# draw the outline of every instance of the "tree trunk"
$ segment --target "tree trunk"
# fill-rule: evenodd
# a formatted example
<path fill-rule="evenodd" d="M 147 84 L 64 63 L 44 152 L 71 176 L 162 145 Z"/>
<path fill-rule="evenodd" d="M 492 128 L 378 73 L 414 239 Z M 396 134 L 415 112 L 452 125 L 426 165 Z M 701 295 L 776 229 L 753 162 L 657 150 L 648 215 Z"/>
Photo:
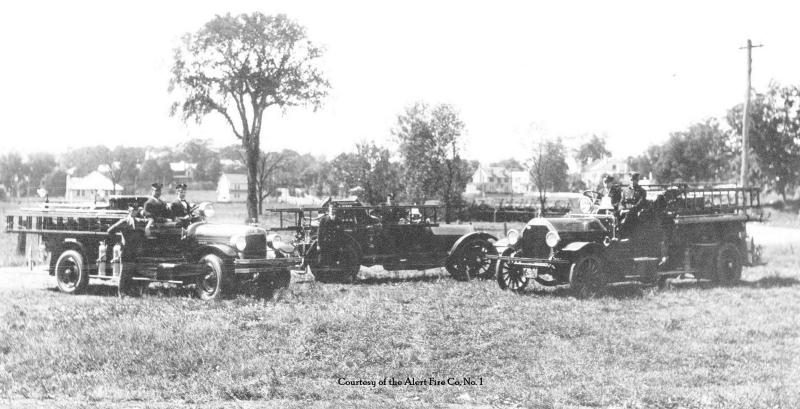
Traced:
<path fill-rule="evenodd" d="M 257 141 L 254 143 L 250 143 L 244 142 L 243 144 L 246 151 L 248 176 L 248 191 L 247 200 L 248 222 L 252 223 L 258 221 L 259 210 L 257 188 L 259 149 Z"/>

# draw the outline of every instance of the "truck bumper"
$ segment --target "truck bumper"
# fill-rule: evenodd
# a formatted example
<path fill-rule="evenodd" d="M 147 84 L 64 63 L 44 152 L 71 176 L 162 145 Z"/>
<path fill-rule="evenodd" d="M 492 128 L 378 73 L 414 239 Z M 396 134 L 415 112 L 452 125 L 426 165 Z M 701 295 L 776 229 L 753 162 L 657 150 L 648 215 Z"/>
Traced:
<path fill-rule="evenodd" d="M 234 270 L 235 274 L 246 274 L 272 272 L 277 272 L 299 266 L 302 262 L 302 257 L 285 257 L 287 258 L 257 259 L 234 259 Z"/>
<path fill-rule="evenodd" d="M 528 258 L 524 257 L 519 257 L 496 255 L 487 255 L 486 258 L 490 260 L 504 261 L 527 267 L 539 268 L 554 269 L 559 266 L 569 264 L 569 261 L 557 259 Z"/>

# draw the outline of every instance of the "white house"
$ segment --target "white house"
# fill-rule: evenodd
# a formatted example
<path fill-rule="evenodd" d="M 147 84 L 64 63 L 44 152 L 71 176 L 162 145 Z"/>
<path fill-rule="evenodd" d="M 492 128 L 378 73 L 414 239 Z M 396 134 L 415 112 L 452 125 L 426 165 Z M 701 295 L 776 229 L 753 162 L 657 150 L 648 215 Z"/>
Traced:
<path fill-rule="evenodd" d="M 66 189 L 65 198 L 68 200 L 103 200 L 108 196 L 114 194 L 121 194 L 123 191 L 123 186 L 114 183 L 107 177 L 97 171 L 95 171 L 84 177 L 73 177 L 67 174 L 66 181 Z"/>
<path fill-rule="evenodd" d="M 217 184 L 217 202 L 243 202 L 247 200 L 247 174 L 229 173 L 222 173 Z"/>
<path fill-rule="evenodd" d="M 604 158 L 595 161 L 585 166 L 581 172 L 581 180 L 585 183 L 588 188 L 593 189 L 602 183 L 602 178 L 606 175 L 614 176 L 619 181 L 625 179 L 630 170 L 626 159 Z"/>

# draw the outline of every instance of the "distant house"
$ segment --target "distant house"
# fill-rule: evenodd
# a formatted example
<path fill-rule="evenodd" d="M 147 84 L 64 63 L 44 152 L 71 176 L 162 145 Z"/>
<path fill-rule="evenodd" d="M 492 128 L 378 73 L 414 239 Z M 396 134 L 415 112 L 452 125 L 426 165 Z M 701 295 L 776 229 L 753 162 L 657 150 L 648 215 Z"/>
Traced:
<path fill-rule="evenodd" d="M 465 193 L 470 194 L 507 194 L 511 193 L 522 194 L 527 193 L 532 191 L 532 185 L 530 179 L 530 175 L 528 171 L 502 167 L 492 166 L 479 166 L 467 184 Z"/>
<path fill-rule="evenodd" d="M 176 184 L 181 183 L 187 183 L 193 180 L 194 178 L 197 167 L 197 163 L 190 163 L 183 161 L 178 162 L 173 162 L 169 163 L 170 169 L 172 173 L 172 179 Z"/>
<path fill-rule="evenodd" d="M 606 175 L 614 176 L 618 182 L 625 179 L 631 170 L 628 165 L 626 159 L 602 158 L 584 166 L 580 174 L 580 178 L 586 185 L 589 189 L 593 189 L 602 183 L 602 178 Z"/>
<path fill-rule="evenodd" d="M 66 189 L 65 198 L 68 200 L 103 200 L 108 196 L 114 194 L 121 194 L 123 191 L 123 186 L 114 183 L 107 177 L 98 171 L 94 171 L 84 177 L 73 177 L 67 174 L 66 181 Z"/>
<path fill-rule="evenodd" d="M 247 174 L 229 173 L 222 173 L 217 184 L 217 202 L 243 202 L 247 200 Z"/>

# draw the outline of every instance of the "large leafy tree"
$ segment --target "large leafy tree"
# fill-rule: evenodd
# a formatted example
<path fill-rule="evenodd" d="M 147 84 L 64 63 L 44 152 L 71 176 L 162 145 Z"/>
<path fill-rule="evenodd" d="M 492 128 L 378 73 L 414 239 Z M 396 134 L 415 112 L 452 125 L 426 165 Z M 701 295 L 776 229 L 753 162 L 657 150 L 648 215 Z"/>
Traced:
<path fill-rule="evenodd" d="M 9 192 L 11 196 L 17 195 L 18 197 L 20 188 L 26 177 L 28 172 L 28 167 L 23 161 L 22 156 L 16 152 L 10 152 L 0 155 L 0 184 L 3 184 Z"/>
<path fill-rule="evenodd" d="M 361 196 L 366 203 L 375 204 L 382 202 L 389 193 L 393 194 L 399 192 L 399 178 L 400 170 L 398 164 L 390 162 L 391 154 L 388 149 L 378 146 L 373 142 L 358 143 L 354 153 L 343 153 L 334 158 L 330 164 L 334 180 L 340 181 L 348 188 L 362 187 L 363 191 Z"/>
<path fill-rule="evenodd" d="M 451 216 L 450 208 L 460 204 L 469 177 L 467 164 L 460 156 L 462 135 L 465 127 L 454 107 L 444 104 L 432 107 L 423 103 L 418 103 L 407 108 L 405 113 L 398 117 L 398 123 L 392 132 L 399 143 L 400 153 L 403 160 L 403 179 L 405 183 L 407 197 L 415 202 L 433 198 L 441 200 L 446 210 L 446 222 Z"/>
<path fill-rule="evenodd" d="M 533 153 L 530 159 L 530 170 L 531 180 L 538 190 L 538 196 L 540 204 L 540 209 L 546 209 L 547 191 L 566 191 L 569 187 L 567 176 L 568 172 L 568 166 L 566 162 L 566 150 L 561 139 L 551 140 L 542 137 L 534 147 Z"/>
<path fill-rule="evenodd" d="M 764 184 L 782 196 L 785 202 L 787 193 L 800 185 L 800 88 L 796 86 L 781 86 L 773 81 L 765 93 L 757 93 L 750 108 L 750 157 L 754 164 L 751 168 L 750 179 Z M 742 115 L 742 105 L 737 105 L 728 112 L 728 123 L 735 131 L 733 139 L 737 153 L 741 153 Z"/>
<path fill-rule="evenodd" d="M 217 16 L 195 33 L 184 35 L 183 45 L 175 51 L 170 90 L 183 90 L 180 100 L 173 105 L 172 114 L 180 113 L 184 120 L 193 119 L 198 121 L 212 112 L 223 117 L 243 146 L 248 173 L 248 193 L 247 206 L 249 219 L 258 220 L 258 167 L 261 150 L 262 121 L 265 110 L 272 106 L 284 109 L 292 106 L 307 105 L 318 107 L 330 86 L 314 63 L 322 56 L 322 49 L 309 41 L 304 28 L 284 15 L 268 16 L 258 12 L 249 14 Z"/>
<path fill-rule="evenodd" d="M 579 147 L 575 153 L 575 156 L 579 163 L 584 166 L 596 160 L 602 159 L 611 156 L 611 152 L 607 149 L 605 138 L 598 137 L 597 135 L 592 135 L 590 139 Z"/>
<path fill-rule="evenodd" d="M 734 158 L 732 150 L 728 145 L 728 134 L 721 129 L 718 122 L 714 119 L 708 119 L 692 125 L 686 130 L 672 133 L 667 141 L 662 147 L 654 165 L 654 176 L 659 181 L 667 183 L 678 180 L 686 182 L 729 182 L 734 173 L 733 168 Z"/>

